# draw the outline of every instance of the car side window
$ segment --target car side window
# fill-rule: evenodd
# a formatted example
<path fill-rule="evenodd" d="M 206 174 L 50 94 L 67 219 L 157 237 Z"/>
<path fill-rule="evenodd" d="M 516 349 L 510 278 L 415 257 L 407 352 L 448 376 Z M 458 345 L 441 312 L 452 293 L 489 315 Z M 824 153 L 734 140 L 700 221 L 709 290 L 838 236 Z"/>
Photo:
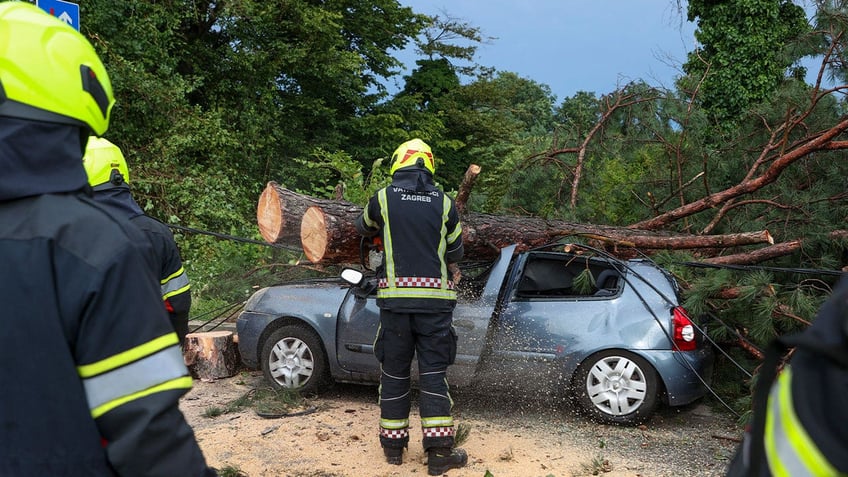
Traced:
<path fill-rule="evenodd" d="M 585 258 L 570 256 L 539 256 L 529 258 L 518 284 L 516 292 L 518 297 L 530 298 L 595 297 L 612 296 L 617 294 L 620 283 L 620 275 L 615 269 L 603 268 L 590 262 Z"/>
<path fill-rule="evenodd" d="M 578 294 L 574 286 L 574 282 L 576 275 L 574 269 L 570 267 L 568 261 L 554 258 L 538 257 L 531 257 L 525 267 L 523 275 L 520 280 L 517 291 L 519 296 L 530 297 L 554 297 L 573 296 Z"/>

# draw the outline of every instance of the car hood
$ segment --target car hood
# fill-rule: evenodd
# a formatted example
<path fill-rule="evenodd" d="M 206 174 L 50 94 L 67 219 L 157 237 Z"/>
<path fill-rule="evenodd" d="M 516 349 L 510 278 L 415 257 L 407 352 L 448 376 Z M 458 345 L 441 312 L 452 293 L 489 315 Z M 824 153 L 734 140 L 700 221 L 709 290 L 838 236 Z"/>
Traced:
<path fill-rule="evenodd" d="M 349 289 L 350 285 L 338 279 L 330 279 L 326 280 L 315 280 L 272 286 L 261 289 L 253 294 L 244 306 L 246 311 L 276 315 L 292 314 L 301 315 L 309 309 L 320 308 L 326 313 L 329 309 L 335 314 Z"/>

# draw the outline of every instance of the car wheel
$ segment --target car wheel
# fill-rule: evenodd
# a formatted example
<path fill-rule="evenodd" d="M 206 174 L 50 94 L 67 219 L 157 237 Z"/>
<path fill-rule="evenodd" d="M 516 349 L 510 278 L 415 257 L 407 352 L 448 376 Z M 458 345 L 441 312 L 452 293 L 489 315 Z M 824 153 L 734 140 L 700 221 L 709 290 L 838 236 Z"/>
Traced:
<path fill-rule="evenodd" d="M 305 394 L 316 393 L 320 391 L 326 383 L 328 376 L 327 359 L 318 337 L 311 329 L 302 325 L 288 325 L 275 330 L 263 344 L 261 357 L 262 369 L 265 377 L 275 388 L 287 390 L 295 390 Z"/>
<path fill-rule="evenodd" d="M 632 425 L 637 424 L 650 415 L 656 408 L 658 401 L 659 381 L 656 371 L 642 358 L 634 353 L 622 350 L 605 350 L 589 357 L 579 366 L 575 375 L 575 390 L 578 404 L 584 411 L 597 420 L 604 423 Z"/>

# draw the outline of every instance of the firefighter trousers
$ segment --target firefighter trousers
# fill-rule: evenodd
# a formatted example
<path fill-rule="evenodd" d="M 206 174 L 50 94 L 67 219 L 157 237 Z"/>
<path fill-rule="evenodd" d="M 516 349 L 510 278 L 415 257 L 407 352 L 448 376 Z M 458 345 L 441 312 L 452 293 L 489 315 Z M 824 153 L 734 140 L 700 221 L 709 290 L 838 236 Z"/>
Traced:
<path fill-rule="evenodd" d="M 380 397 L 381 418 L 380 423 L 380 439 L 382 447 L 393 448 L 407 447 L 409 436 L 409 416 L 411 405 L 411 368 L 413 356 L 417 356 L 419 380 L 419 410 L 423 436 L 422 443 L 425 450 L 438 447 L 451 448 L 454 443 L 454 427 L 451 415 L 452 401 L 446 376 L 447 367 L 454 362 L 456 354 L 456 335 L 452 327 L 452 312 L 430 313 L 399 313 L 381 309 L 380 324 L 375 342 L 375 355 L 381 364 Z"/>

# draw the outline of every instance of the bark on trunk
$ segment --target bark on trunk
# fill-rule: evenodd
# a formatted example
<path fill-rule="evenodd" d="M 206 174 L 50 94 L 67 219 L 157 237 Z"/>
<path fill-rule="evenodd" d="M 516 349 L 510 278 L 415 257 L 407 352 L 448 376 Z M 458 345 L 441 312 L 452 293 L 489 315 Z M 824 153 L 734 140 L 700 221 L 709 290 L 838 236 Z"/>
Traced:
<path fill-rule="evenodd" d="M 466 260 L 486 260 L 494 258 L 502 247 L 516 243 L 520 251 L 547 244 L 569 236 L 588 238 L 597 247 L 656 249 L 714 248 L 772 242 L 772 238 L 767 231 L 717 236 L 680 236 L 648 235 L 644 232 L 621 228 L 544 220 L 540 218 L 468 213 L 462 216 L 463 238 Z M 356 263 L 360 261 L 360 237 L 353 225 L 354 221 L 362 211 L 362 207 L 338 202 L 332 202 L 309 207 L 301 223 L 301 243 L 309 262 Z M 635 255 L 624 250 L 612 251 L 623 258 Z"/>

